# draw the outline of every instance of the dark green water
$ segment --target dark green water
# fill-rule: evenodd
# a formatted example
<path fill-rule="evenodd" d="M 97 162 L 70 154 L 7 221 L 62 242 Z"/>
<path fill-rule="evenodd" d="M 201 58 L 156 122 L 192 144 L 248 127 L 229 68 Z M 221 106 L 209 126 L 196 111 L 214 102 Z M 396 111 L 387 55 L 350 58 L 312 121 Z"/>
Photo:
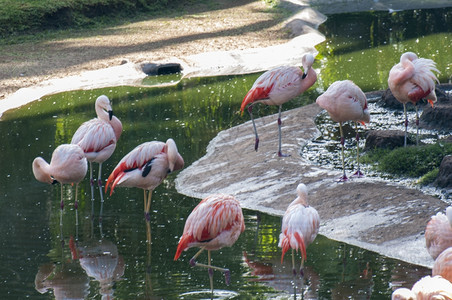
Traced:
<path fill-rule="evenodd" d="M 210 287 L 207 272 L 189 267 L 188 260 L 196 253 L 193 249 L 183 254 L 179 261 L 172 261 L 187 216 L 200 200 L 178 194 L 174 187 L 175 174 L 171 175 L 154 191 L 150 227 L 146 227 L 143 215 L 143 191 L 136 189 L 117 189 L 113 195 L 106 197 L 101 233 L 97 218 L 91 223 L 91 205 L 88 180 L 82 183 L 79 216 L 80 225 L 76 229 L 73 205 L 73 189 L 66 187 L 64 191 L 65 203 L 63 232 L 64 244 L 60 240 L 59 211 L 59 188 L 36 182 L 31 171 L 32 160 L 39 155 L 50 161 L 51 152 L 60 144 L 70 142 L 72 135 L 82 122 L 94 117 L 94 102 L 98 95 L 105 94 L 112 99 L 114 111 L 123 124 L 124 130 L 113 156 L 104 164 L 103 177 L 107 177 L 119 160 L 137 145 L 144 141 L 174 139 L 187 166 L 204 155 L 207 144 L 219 131 L 246 121 L 238 112 L 242 98 L 259 74 L 243 76 L 184 80 L 178 86 L 161 88 L 139 88 L 121 87 L 87 91 L 70 92 L 51 96 L 4 114 L 0 123 L 0 262 L 0 295 L 6 299 L 50 299 L 66 290 L 67 296 L 101 299 L 101 294 L 113 293 L 119 299 L 196 299 L 209 297 L 204 291 Z M 284 106 L 285 110 L 312 102 L 332 81 L 348 78 L 354 80 L 365 91 L 387 87 L 387 73 L 403 51 L 412 50 L 437 60 L 442 82 L 451 76 L 451 14 L 449 9 L 440 25 L 427 28 L 416 36 L 406 33 L 393 35 L 382 29 L 375 33 L 375 26 L 390 21 L 393 32 L 397 21 L 407 24 L 409 17 L 380 13 L 333 16 L 323 25 L 328 41 L 318 47 L 320 54 L 314 67 L 320 71 L 319 82 L 305 94 Z M 409 286 L 430 271 L 393 260 L 365 250 L 319 236 L 309 248 L 305 283 L 306 297 L 325 299 L 361 298 L 389 299 L 393 286 Z M 226 286 L 221 274 L 215 272 L 215 289 L 222 290 L 224 295 L 241 299 L 289 298 L 293 291 L 290 258 L 281 266 L 280 251 L 277 247 L 281 218 L 259 213 L 260 225 L 255 211 L 245 211 L 247 229 L 234 246 L 213 253 L 213 264 L 231 268 L 231 286 Z M 72 259 L 69 244 L 70 236 L 78 238 L 77 246 L 88 250 L 103 243 L 103 265 L 117 266 L 116 274 L 111 281 L 89 277 L 78 259 Z M 261 116 L 276 112 L 276 108 L 262 107 L 255 111 Z M 95 216 L 99 211 L 99 197 L 96 189 Z M 147 229 L 151 232 L 152 242 L 150 247 L 146 242 Z M 113 259 L 105 254 L 118 252 Z M 300 281 L 296 280 L 297 292 L 300 292 Z M 251 262 L 244 261 L 244 251 Z M 415 23 L 417 14 L 411 13 Z M 37 274 L 40 284 L 35 285 Z M 207 260 L 203 254 L 199 261 Z M 422 13 L 422 18 L 431 18 Z"/>

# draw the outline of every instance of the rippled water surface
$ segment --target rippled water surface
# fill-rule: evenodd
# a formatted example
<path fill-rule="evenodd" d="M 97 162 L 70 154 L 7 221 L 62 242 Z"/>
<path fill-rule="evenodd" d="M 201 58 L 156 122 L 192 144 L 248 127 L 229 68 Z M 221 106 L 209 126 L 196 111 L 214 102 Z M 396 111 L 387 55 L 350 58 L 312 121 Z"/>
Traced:
<path fill-rule="evenodd" d="M 32 160 L 38 155 L 49 161 L 52 151 L 60 144 L 70 142 L 72 135 L 81 123 L 95 116 L 93 103 L 99 94 L 107 94 L 112 101 L 115 114 L 123 122 L 124 130 L 113 156 L 104 164 L 103 177 L 107 177 L 121 157 L 144 141 L 174 139 L 187 166 L 204 155 L 208 142 L 220 131 L 246 121 L 238 112 L 242 98 L 259 74 L 253 75 L 184 80 L 174 87 L 146 88 L 122 87 L 65 93 L 51 96 L 4 114 L 0 123 L 0 209 L 0 279 L 0 295 L 5 299 L 98 298 L 109 295 L 121 299 L 195 299 L 210 298 L 208 272 L 190 267 L 188 261 L 195 253 L 194 249 L 185 252 L 178 261 L 172 261 L 187 216 L 200 200 L 180 195 L 174 188 L 175 174 L 171 174 L 153 193 L 151 220 L 147 225 L 143 216 L 143 191 L 136 189 L 118 188 L 112 196 L 106 196 L 102 227 L 99 223 L 99 196 L 96 189 L 94 208 L 92 212 L 88 180 L 80 185 L 79 225 L 75 226 L 74 189 L 67 185 L 62 192 L 66 204 L 60 228 L 59 187 L 42 184 L 34 179 L 31 169 Z M 308 260 L 305 267 L 305 280 L 293 279 L 289 256 L 281 265 L 278 244 L 281 218 L 245 210 L 246 230 L 234 246 L 213 253 L 213 264 L 231 268 L 231 286 L 226 286 L 220 273 L 214 273 L 215 299 L 290 298 L 292 293 L 303 291 L 306 299 L 370 299 L 388 299 L 393 288 L 402 285 L 409 286 L 430 271 L 319 236 L 308 249 Z M 314 67 L 320 71 L 319 82 L 308 92 L 284 106 L 284 110 L 310 103 L 335 80 L 352 79 L 366 91 L 386 88 L 387 73 L 403 51 L 412 50 L 437 60 L 442 82 L 447 81 L 451 73 L 451 9 L 386 13 L 333 15 L 323 26 L 328 41 L 319 46 L 320 56 Z M 442 22 L 426 25 L 416 34 L 403 28 L 416 21 L 442 17 Z M 261 116 L 277 112 L 273 107 L 259 107 L 255 112 Z M 200 255 L 199 260 L 206 262 L 206 255 Z M 145 242 L 150 235 L 152 243 Z"/>

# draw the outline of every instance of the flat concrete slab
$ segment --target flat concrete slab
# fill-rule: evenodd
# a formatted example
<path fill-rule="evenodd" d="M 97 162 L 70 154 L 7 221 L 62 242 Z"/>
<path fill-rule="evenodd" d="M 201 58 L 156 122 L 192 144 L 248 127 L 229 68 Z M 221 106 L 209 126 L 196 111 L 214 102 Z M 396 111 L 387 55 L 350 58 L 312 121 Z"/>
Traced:
<path fill-rule="evenodd" d="M 201 198 L 213 193 L 227 193 L 235 195 L 244 208 L 261 211 L 274 215 L 282 216 L 290 202 L 296 197 L 296 187 L 301 181 L 307 185 L 309 192 L 309 203 L 318 210 L 321 220 L 320 233 L 326 237 L 344 242 L 377 252 L 383 255 L 430 268 L 434 264 L 425 247 L 424 230 L 430 217 L 440 211 L 444 211 L 447 205 L 439 199 L 414 189 L 381 180 L 366 178 L 355 178 L 345 182 L 337 182 L 343 171 L 315 165 L 300 155 L 302 148 L 311 140 L 320 134 L 315 124 L 315 118 L 322 110 L 316 103 L 282 113 L 282 123 L 283 151 L 291 156 L 282 158 L 277 156 L 277 144 L 278 134 L 275 114 L 255 120 L 260 138 L 260 146 L 258 152 L 254 151 L 254 133 L 251 121 L 218 133 L 208 146 L 206 155 L 180 172 L 175 180 L 178 192 L 194 197 Z"/>

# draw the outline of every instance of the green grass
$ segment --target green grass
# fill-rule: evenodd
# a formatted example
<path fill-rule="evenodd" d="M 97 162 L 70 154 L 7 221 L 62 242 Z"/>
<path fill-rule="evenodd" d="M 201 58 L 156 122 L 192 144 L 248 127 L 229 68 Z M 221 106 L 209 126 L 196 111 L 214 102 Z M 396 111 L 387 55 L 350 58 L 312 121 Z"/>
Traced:
<path fill-rule="evenodd" d="M 398 148 L 391 150 L 376 149 L 370 151 L 363 156 L 363 162 L 365 163 L 374 165 L 377 171 L 394 175 L 401 177 L 420 178 L 419 183 L 424 185 L 432 182 L 435 180 L 438 173 L 439 167 L 444 156 L 452 154 L 452 143 L 437 143 L 437 144 L 417 146 L 411 146 L 404 148 Z"/>
<path fill-rule="evenodd" d="M 73 28 L 90 26 L 98 23 L 109 22 L 108 19 L 118 19 L 131 17 L 144 13 L 155 13 L 164 10 L 168 10 L 189 3 L 202 2 L 199 0 L 190 0 L 190 1 L 178 0 L 70 0 L 0 0 L 0 37 L 6 37 L 24 33 L 37 32 L 50 29 Z"/>

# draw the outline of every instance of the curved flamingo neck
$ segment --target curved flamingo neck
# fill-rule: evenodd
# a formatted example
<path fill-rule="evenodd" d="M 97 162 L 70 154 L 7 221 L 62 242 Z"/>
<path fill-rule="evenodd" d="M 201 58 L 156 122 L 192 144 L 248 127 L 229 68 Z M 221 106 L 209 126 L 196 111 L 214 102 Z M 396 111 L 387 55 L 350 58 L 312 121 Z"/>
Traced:
<path fill-rule="evenodd" d="M 108 112 L 106 112 L 96 101 L 95 110 L 98 118 L 103 120 L 106 121 L 110 121 Z"/>
<path fill-rule="evenodd" d="M 300 87 L 302 92 L 306 91 L 309 88 L 315 83 L 317 79 L 317 75 L 314 69 L 310 68 L 309 67 L 307 74 L 307 75 L 301 82 L 301 87 Z"/>
<path fill-rule="evenodd" d="M 48 183 L 52 183 L 51 174 L 51 167 L 43 158 L 39 157 L 37 157 L 33 162 L 33 172 L 37 180 L 41 182 Z"/>
<path fill-rule="evenodd" d="M 108 113 L 106 122 L 107 121 L 109 122 L 113 129 L 115 134 L 116 140 L 120 140 L 119 139 L 122 133 L 122 124 L 120 120 L 117 117 L 113 116 L 111 121 L 108 118 Z"/>

